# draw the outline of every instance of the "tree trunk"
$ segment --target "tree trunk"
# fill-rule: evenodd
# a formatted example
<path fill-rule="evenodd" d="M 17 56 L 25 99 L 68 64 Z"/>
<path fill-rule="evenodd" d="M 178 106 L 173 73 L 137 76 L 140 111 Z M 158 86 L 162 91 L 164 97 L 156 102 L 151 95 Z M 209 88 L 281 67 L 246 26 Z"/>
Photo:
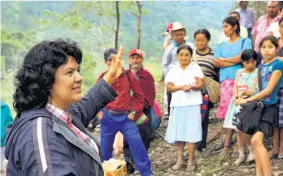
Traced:
<path fill-rule="evenodd" d="M 119 33 L 120 18 L 119 5 L 119 1 L 116 1 L 116 23 L 115 36 L 114 45 L 116 49 L 118 49 L 118 45 L 119 35 L 118 37 Z"/>
<path fill-rule="evenodd" d="M 140 1 L 136 1 L 137 6 L 138 8 L 137 23 L 137 36 L 138 34 L 137 39 L 137 48 L 140 49 L 141 37 L 141 25 L 142 9 L 142 5 Z"/>
<path fill-rule="evenodd" d="M 260 9 L 261 3 L 260 1 L 256 1 L 255 4 L 256 2 L 256 10 L 257 8 L 256 13 L 256 18 L 258 19 L 260 16 L 260 11 L 261 7 Z"/>

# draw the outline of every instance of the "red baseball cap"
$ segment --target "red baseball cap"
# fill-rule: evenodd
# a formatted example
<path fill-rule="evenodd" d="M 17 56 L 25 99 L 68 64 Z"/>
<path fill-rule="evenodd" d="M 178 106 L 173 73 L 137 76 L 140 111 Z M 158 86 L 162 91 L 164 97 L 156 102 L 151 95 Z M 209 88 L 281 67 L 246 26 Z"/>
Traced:
<path fill-rule="evenodd" d="M 142 50 L 138 49 L 134 48 L 136 49 L 131 49 L 128 55 L 129 57 L 133 55 L 138 55 L 143 58 L 143 54 L 144 55 Z"/>
<path fill-rule="evenodd" d="M 173 23 L 170 23 L 166 26 L 166 30 L 170 32 L 171 31 L 173 27 Z"/>

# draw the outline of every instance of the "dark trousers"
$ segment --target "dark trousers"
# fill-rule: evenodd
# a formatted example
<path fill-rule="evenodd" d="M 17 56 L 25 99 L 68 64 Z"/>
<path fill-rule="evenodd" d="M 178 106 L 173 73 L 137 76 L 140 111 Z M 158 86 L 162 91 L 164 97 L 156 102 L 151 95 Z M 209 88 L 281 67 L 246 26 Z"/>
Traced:
<path fill-rule="evenodd" d="M 168 106 L 167 104 L 168 114 L 168 118 L 170 115 L 170 105 L 172 97 L 172 93 L 171 92 L 167 92 L 167 98 Z"/>
<path fill-rule="evenodd" d="M 151 120 L 150 109 L 146 109 L 143 111 L 146 116 L 149 117 L 150 120 L 144 124 L 141 124 L 137 126 L 139 130 L 140 135 L 143 141 L 144 146 L 148 152 L 148 150 L 150 145 L 151 138 L 153 133 L 153 130 L 151 124 Z M 129 145 L 128 144 L 126 140 L 124 140 L 124 152 L 125 160 L 129 163 L 134 164 L 133 157 L 130 151 Z"/>
<path fill-rule="evenodd" d="M 252 39 L 250 40 L 253 41 L 252 28 L 247 28 L 248 36 L 248 38 Z"/>
<path fill-rule="evenodd" d="M 202 141 L 198 143 L 197 149 L 198 148 L 199 149 L 206 148 L 207 144 L 206 142 L 208 133 L 209 118 L 210 110 L 213 106 L 213 102 L 212 104 L 209 100 L 208 104 L 208 108 L 206 113 L 202 122 Z"/>

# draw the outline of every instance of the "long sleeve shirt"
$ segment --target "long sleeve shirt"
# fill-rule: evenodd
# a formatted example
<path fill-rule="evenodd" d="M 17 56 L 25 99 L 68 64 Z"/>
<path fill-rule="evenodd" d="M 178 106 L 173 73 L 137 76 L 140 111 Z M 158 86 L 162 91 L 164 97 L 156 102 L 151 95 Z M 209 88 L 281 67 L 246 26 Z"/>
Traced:
<path fill-rule="evenodd" d="M 135 76 L 130 70 L 127 70 L 122 73 L 120 77 L 114 81 L 114 82 L 111 86 L 117 93 L 118 95 L 114 101 L 108 104 L 105 108 L 109 110 L 120 111 L 128 111 L 133 110 L 137 112 L 141 112 L 143 110 L 144 104 L 144 96 L 141 88 L 137 78 Z M 99 76 L 98 81 L 102 78 L 105 73 L 103 73 Z M 131 90 L 133 94 L 132 95 L 131 97 Z"/>
<path fill-rule="evenodd" d="M 248 29 L 251 28 L 253 28 L 256 22 L 256 16 L 255 12 L 252 8 L 248 7 L 244 10 L 241 8 L 236 9 L 235 11 L 239 13 L 240 15 L 240 25 L 243 26 Z"/>
<path fill-rule="evenodd" d="M 150 73 L 150 72 L 142 68 L 135 73 L 138 78 L 140 86 L 143 92 L 145 100 L 145 104 L 147 104 L 151 106 L 153 106 L 153 102 L 155 98 L 156 94 L 155 90 L 154 79 Z"/>

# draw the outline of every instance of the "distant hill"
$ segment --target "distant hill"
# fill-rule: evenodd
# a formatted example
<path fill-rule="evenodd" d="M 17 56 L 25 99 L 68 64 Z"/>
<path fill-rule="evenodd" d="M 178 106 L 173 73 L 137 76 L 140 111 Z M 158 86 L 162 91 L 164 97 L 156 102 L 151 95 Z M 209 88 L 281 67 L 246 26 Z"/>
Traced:
<path fill-rule="evenodd" d="M 143 4 L 143 8 L 147 10 L 148 14 L 142 17 L 142 40 L 141 47 L 147 52 L 147 56 L 152 57 L 161 57 L 161 46 L 164 38 L 159 34 L 164 31 L 166 25 L 170 22 L 179 21 L 185 24 L 188 29 L 188 36 L 190 41 L 192 42 L 194 31 L 201 28 L 207 28 L 212 34 L 211 46 L 214 48 L 220 32 L 221 32 L 221 25 L 222 21 L 227 15 L 229 10 L 234 2 L 213 2 L 209 1 L 187 2 L 180 1 L 180 2 L 167 2 L 158 1 L 154 2 L 144 1 Z M 43 31 L 34 21 L 43 18 L 42 12 L 47 9 L 52 12 L 59 12 L 63 13 L 73 6 L 74 2 L 6 2 L 1 3 L 2 26 L 9 30 L 18 30 L 37 29 L 40 34 L 46 33 L 42 37 L 49 36 L 46 34 L 51 34 L 51 36 L 58 37 L 56 34 L 60 34 L 64 38 L 62 31 L 57 31 L 53 28 L 52 32 L 48 31 Z M 136 40 L 136 18 L 128 13 L 126 12 L 122 14 L 120 42 L 128 48 L 129 47 L 135 46 Z M 90 17 L 94 23 L 98 22 L 99 17 L 94 14 Z M 105 37 L 108 37 L 105 32 Z"/>
<path fill-rule="evenodd" d="M 50 1 L 34 1 L 26 2 L 6 1 L 1 3 L 1 91 L 2 99 L 12 107 L 12 96 L 14 92 L 14 87 L 13 83 L 14 75 L 21 64 L 25 55 L 30 48 L 37 43 L 45 39 L 62 38 L 69 38 L 78 42 L 83 50 L 84 56 L 82 64 L 82 76 L 84 77 L 83 88 L 84 93 L 94 84 L 98 75 L 106 69 L 103 59 L 103 50 L 107 47 L 113 46 L 113 33 L 105 24 L 105 22 L 101 23 L 101 18 L 97 16 L 95 10 L 86 12 L 82 10 L 77 12 L 80 15 L 86 15 L 80 19 L 88 22 L 92 27 L 88 29 L 82 26 L 79 19 L 76 30 L 72 29 L 68 23 L 58 27 L 58 24 L 64 24 L 59 20 L 53 22 L 48 14 L 65 14 L 72 9 L 77 2 L 72 1 L 68 2 Z M 159 35 L 165 31 L 166 25 L 171 22 L 178 21 L 185 24 L 187 28 L 189 41 L 193 43 L 193 34 L 197 29 L 206 28 L 211 32 L 212 36 L 211 47 L 215 48 L 221 29 L 222 20 L 226 17 L 234 2 L 204 2 L 200 1 L 194 2 L 182 2 L 142 1 L 143 7 L 148 13 L 142 17 L 141 28 L 142 32 L 141 47 L 146 53 L 145 60 L 145 66 L 154 76 L 156 80 L 160 78 L 161 74 L 161 65 L 163 37 Z M 119 44 L 123 45 L 125 49 L 125 68 L 127 68 L 127 55 L 130 49 L 136 46 L 137 35 L 136 28 L 136 18 L 127 9 L 121 12 L 121 20 L 119 36 Z M 106 8 L 105 13 L 109 12 L 114 2 L 105 2 Z M 105 21 L 110 24 L 113 24 L 113 18 Z M 82 4 L 89 3 L 97 3 L 95 2 L 82 2 Z M 49 23 L 42 22 L 43 19 Z M 116 10 L 112 10 L 114 14 Z M 70 17 L 66 15 L 66 19 Z M 120 4 L 125 3 L 121 1 Z"/>

